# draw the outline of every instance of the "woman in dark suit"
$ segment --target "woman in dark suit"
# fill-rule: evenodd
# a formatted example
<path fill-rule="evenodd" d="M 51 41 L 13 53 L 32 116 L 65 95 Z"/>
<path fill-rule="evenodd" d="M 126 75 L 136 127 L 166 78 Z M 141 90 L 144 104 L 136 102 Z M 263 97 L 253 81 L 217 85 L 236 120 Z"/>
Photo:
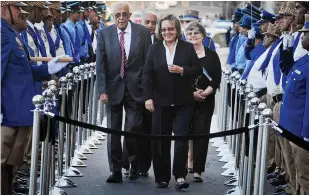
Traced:
<path fill-rule="evenodd" d="M 192 126 L 190 134 L 205 134 L 210 133 L 210 129 L 212 117 L 214 111 L 215 103 L 215 95 L 216 89 L 220 86 L 221 78 L 221 64 L 217 53 L 203 46 L 203 40 L 206 36 L 205 28 L 197 22 L 192 22 L 186 27 L 187 41 L 192 43 L 202 65 L 203 73 L 194 79 L 195 90 L 194 95 L 194 100 L 195 98 L 193 117 Z M 208 138 L 203 140 L 193 140 L 193 164 L 194 182 L 203 182 L 201 174 L 205 170 L 205 166 L 209 142 Z"/>
<path fill-rule="evenodd" d="M 153 113 L 152 133 L 156 135 L 171 135 L 173 131 L 175 135 L 187 135 L 193 112 L 193 108 L 192 103 L 194 102 L 193 91 L 192 78 L 201 74 L 202 70 L 196 53 L 192 44 L 181 40 L 181 29 L 179 20 L 173 15 L 169 15 L 160 20 L 158 27 L 159 31 L 158 36 L 159 41 L 150 46 L 143 71 L 143 88 L 146 99 L 145 108 Z M 171 177 L 171 155 L 170 157 L 171 141 L 153 141 L 152 145 L 153 159 L 153 165 L 156 183 L 159 188 L 167 187 Z M 173 169 L 173 174 L 176 180 L 176 189 L 188 188 L 189 184 L 184 181 L 187 173 L 186 164 L 188 152 L 188 141 L 175 141 Z"/>

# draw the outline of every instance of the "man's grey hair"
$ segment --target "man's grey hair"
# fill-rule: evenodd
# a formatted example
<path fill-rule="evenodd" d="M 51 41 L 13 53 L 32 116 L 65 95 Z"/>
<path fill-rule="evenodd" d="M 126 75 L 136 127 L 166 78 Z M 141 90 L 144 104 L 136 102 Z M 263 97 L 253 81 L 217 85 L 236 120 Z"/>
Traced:
<path fill-rule="evenodd" d="M 150 14 L 154 15 L 157 19 L 158 21 L 158 17 L 157 14 L 151 11 L 145 11 L 147 12 L 143 13 L 142 17 L 142 21 L 145 21 L 146 16 L 149 14 Z"/>
<path fill-rule="evenodd" d="M 115 2 L 117 3 L 113 3 L 111 6 L 112 13 L 115 14 L 115 8 L 120 7 L 118 6 L 128 7 L 129 11 L 130 14 L 131 12 L 131 4 L 127 2 Z"/>

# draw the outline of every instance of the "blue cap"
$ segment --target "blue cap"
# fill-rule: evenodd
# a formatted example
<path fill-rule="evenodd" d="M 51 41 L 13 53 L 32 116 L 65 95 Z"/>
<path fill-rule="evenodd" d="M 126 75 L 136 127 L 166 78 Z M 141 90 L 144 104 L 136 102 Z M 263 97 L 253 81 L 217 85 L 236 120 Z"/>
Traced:
<path fill-rule="evenodd" d="M 233 16 L 231 20 L 232 22 L 236 22 L 240 21 L 240 20 L 243 16 L 243 12 L 242 14 L 241 9 L 237 8 L 236 11 L 235 11 Z M 237 10 L 238 9 L 240 10 Z"/>
<path fill-rule="evenodd" d="M 259 10 L 260 9 L 250 3 L 248 3 L 246 7 L 244 7 L 248 9 L 253 11 L 251 12 L 254 12 L 258 14 L 261 14 L 261 11 Z"/>
<path fill-rule="evenodd" d="M 263 10 L 261 16 L 261 20 L 257 21 L 262 24 L 268 22 L 274 23 L 276 21 L 275 17 L 276 17 L 275 15 L 270 13 L 265 10 Z"/>
<path fill-rule="evenodd" d="M 252 29 L 251 28 L 252 23 L 257 21 L 256 19 L 249 17 L 251 16 L 246 15 L 245 14 L 241 20 L 240 26 L 244 28 Z"/>
<path fill-rule="evenodd" d="M 81 6 L 81 2 L 77 1 L 71 1 L 69 5 L 68 3 L 68 6 L 72 12 L 83 12 L 84 11 L 82 7 Z"/>
<path fill-rule="evenodd" d="M 251 18 L 251 15 L 254 19 L 259 20 L 261 18 L 260 14 L 255 12 L 252 10 L 252 13 L 250 9 L 246 8 L 245 7 L 242 11 L 243 14 L 246 14 L 250 16 Z"/>

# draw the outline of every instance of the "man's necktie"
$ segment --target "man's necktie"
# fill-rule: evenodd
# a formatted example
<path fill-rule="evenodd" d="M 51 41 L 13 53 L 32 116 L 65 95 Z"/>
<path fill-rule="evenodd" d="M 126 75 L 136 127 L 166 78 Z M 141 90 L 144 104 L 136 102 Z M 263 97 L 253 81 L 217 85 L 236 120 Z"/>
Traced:
<path fill-rule="evenodd" d="M 124 70 L 127 65 L 127 59 L 125 49 L 124 43 L 125 45 L 124 36 L 125 32 L 121 31 L 123 32 L 120 32 L 120 42 L 122 57 L 121 66 L 120 73 L 120 77 L 123 78 L 124 76 Z"/>

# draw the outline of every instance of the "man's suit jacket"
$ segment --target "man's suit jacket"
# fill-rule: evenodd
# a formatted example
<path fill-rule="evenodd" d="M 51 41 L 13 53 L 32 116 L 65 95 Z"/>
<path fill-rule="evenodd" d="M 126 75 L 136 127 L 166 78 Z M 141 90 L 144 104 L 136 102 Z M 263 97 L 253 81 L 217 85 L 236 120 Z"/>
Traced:
<path fill-rule="evenodd" d="M 188 42 L 179 39 L 178 42 L 175 53 L 174 64 L 183 67 L 184 70 L 183 75 L 170 73 L 168 70 L 168 67 L 166 59 L 166 51 L 162 41 L 152 44 L 149 49 L 146 62 L 143 73 L 143 87 L 145 100 L 153 99 L 155 105 L 161 106 L 182 105 L 189 103 L 194 101 L 193 96 L 193 92 L 192 77 L 194 77 L 202 74 L 202 68 L 199 60 L 192 44 Z"/>
<path fill-rule="evenodd" d="M 127 60 L 127 64 L 123 80 L 120 76 L 120 74 L 122 55 L 116 25 L 114 25 L 101 29 L 99 33 L 97 42 L 96 69 L 97 83 L 99 94 L 108 94 L 108 104 L 111 105 L 121 104 L 126 86 L 135 101 L 139 102 L 143 102 L 142 93 L 142 75 L 143 67 L 145 63 L 149 45 L 151 45 L 150 31 L 146 27 L 131 22 L 131 40 L 129 56 Z"/>

